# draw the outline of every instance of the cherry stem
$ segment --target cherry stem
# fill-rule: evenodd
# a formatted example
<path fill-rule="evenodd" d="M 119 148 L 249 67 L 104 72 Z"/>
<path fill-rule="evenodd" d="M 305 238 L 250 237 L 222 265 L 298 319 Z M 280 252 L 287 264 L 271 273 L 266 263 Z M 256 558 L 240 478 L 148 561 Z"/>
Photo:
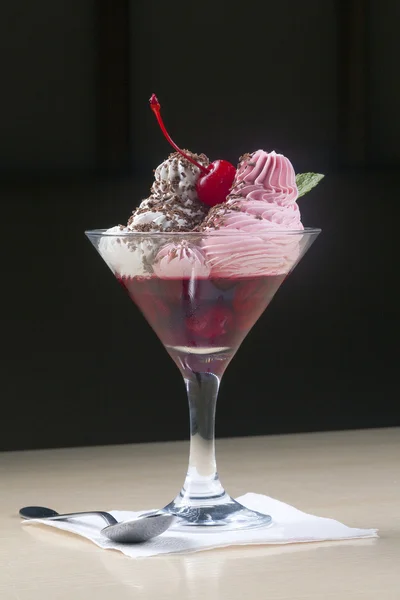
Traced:
<path fill-rule="evenodd" d="M 180 149 L 174 142 L 171 138 L 166 129 L 161 116 L 160 111 L 161 107 L 159 102 L 155 94 L 152 94 L 150 101 L 150 106 L 157 119 L 159 125 L 165 137 L 172 147 L 187 160 L 201 170 L 202 174 L 206 174 L 210 171 L 210 167 L 205 167 L 191 157 Z"/>

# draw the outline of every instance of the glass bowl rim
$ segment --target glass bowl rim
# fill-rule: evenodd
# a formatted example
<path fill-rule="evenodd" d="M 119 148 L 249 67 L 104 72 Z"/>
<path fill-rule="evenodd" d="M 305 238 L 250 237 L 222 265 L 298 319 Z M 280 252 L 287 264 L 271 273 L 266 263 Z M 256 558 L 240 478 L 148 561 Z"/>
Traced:
<path fill-rule="evenodd" d="M 303 229 L 292 230 L 282 229 L 267 229 L 264 231 L 240 231 L 231 229 L 227 230 L 223 229 L 207 231 L 195 231 L 179 232 L 175 231 L 167 232 L 160 231 L 154 232 L 126 231 L 122 230 L 119 232 L 111 232 L 107 229 L 90 229 L 83 232 L 89 237 L 125 237 L 130 238 L 135 237 L 164 238 L 169 237 L 174 238 L 181 237 L 209 237 L 225 235 L 246 237 L 263 236 L 267 235 L 276 236 L 298 236 L 306 234 L 311 235 L 316 235 L 321 232 L 321 228 L 306 227 Z"/>

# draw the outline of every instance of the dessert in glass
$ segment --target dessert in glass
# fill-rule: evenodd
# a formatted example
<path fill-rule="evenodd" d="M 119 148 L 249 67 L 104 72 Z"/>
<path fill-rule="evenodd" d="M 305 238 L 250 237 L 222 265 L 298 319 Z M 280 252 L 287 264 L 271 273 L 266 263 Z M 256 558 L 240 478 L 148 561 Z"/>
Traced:
<path fill-rule="evenodd" d="M 297 198 L 315 186 L 322 176 L 314 173 L 296 175 L 289 160 L 281 154 L 260 150 L 241 156 L 237 169 L 225 160 L 210 162 L 206 155 L 180 150 L 170 138 L 161 119 L 159 102 L 153 94 L 150 104 L 165 135 L 176 151 L 157 167 L 150 195 L 134 211 L 127 223 L 104 230 L 86 231 L 87 236 L 144 316 L 181 372 L 187 389 L 190 419 L 190 450 L 188 471 L 181 491 L 165 509 L 180 517 L 174 528 L 205 532 L 268 526 L 272 517 L 247 509 L 229 496 L 221 484 L 216 467 L 214 440 L 215 409 L 221 378 L 244 338 L 264 311 L 285 279 L 298 263 L 321 231 L 302 226 Z"/>

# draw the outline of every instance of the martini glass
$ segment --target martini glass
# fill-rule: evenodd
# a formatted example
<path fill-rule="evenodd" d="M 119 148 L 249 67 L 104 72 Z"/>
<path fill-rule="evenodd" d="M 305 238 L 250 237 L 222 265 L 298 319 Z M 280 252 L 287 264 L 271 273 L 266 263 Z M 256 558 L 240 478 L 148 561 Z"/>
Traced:
<path fill-rule="evenodd" d="M 265 526 L 271 523 L 271 517 L 246 508 L 230 497 L 221 484 L 216 467 L 214 433 L 216 403 L 221 378 L 244 338 L 264 311 L 281 285 L 320 233 L 319 229 L 307 229 L 296 231 L 283 231 L 275 230 L 264 233 L 217 231 L 202 233 L 153 233 L 131 232 L 120 228 L 110 230 L 93 230 L 85 233 L 144 316 L 181 372 L 187 389 L 190 420 L 190 451 L 187 475 L 180 493 L 165 509 L 179 516 L 179 528 L 203 531 L 233 530 Z"/>

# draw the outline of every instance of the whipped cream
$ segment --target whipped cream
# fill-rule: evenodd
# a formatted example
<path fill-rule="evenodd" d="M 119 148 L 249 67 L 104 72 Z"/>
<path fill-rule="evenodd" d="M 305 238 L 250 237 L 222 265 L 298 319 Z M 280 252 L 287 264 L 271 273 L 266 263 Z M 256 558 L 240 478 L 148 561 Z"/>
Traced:
<path fill-rule="evenodd" d="M 235 179 L 233 183 L 231 191 L 228 197 L 228 201 L 232 198 L 238 197 L 285 206 L 289 206 L 295 202 L 298 196 L 295 173 L 294 169 L 290 161 L 283 154 L 278 154 L 274 151 L 268 153 L 262 150 L 259 150 L 251 154 L 247 154 L 242 157 L 239 163 Z"/>
<path fill-rule="evenodd" d="M 201 170 L 177 153 L 172 153 L 155 171 L 155 180 L 151 189 L 151 195 L 142 201 L 140 205 L 133 213 L 128 222 L 128 228 L 135 231 L 191 231 L 202 222 L 208 211 L 208 207 L 199 201 L 196 190 L 196 185 Z M 206 167 L 209 163 L 209 159 L 203 154 L 199 155 L 184 151 Z"/>
<path fill-rule="evenodd" d="M 147 276 L 152 272 L 151 266 L 156 250 L 154 246 L 154 241 L 150 239 L 148 240 L 142 238 L 138 240 L 126 235 L 122 235 L 118 236 L 118 234 L 129 233 L 129 229 L 122 226 L 114 226 L 106 231 L 105 235 L 101 236 L 98 247 L 98 251 L 106 263 L 116 276 L 124 277 Z"/>
<path fill-rule="evenodd" d="M 298 194 L 293 166 L 287 158 L 274 152 L 269 153 L 259 150 L 241 158 L 233 185 L 226 202 L 212 208 L 200 227 L 203 232 L 214 231 L 232 232 L 232 236 L 211 236 L 203 241 L 203 245 L 207 258 L 213 269 L 228 275 L 282 274 L 289 271 L 295 264 L 299 254 L 298 236 L 279 236 L 279 231 L 298 231 L 303 229 L 299 208 L 296 201 Z M 241 237 L 238 232 L 253 233 L 254 237 Z M 276 235 L 270 235 L 276 230 Z"/>
<path fill-rule="evenodd" d="M 287 236 L 281 236 L 277 233 L 256 233 L 252 235 L 242 235 L 238 232 L 215 231 L 204 237 L 202 241 L 202 247 L 207 263 L 211 269 L 212 277 L 250 277 L 262 275 L 277 275 L 288 274 L 295 265 L 299 256 L 299 235 Z"/>
<path fill-rule="evenodd" d="M 300 211 L 296 201 L 298 194 L 293 167 L 288 159 L 280 154 L 259 150 L 252 154 L 245 155 L 240 161 L 232 189 L 225 203 L 218 205 L 211 209 L 201 227 L 205 231 L 215 229 L 234 229 L 242 231 L 264 231 L 268 229 L 293 230 L 303 229 L 300 217 Z"/>
<path fill-rule="evenodd" d="M 161 278 L 181 278 L 206 277 L 210 274 L 210 269 L 206 262 L 205 256 L 199 248 L 191 245 L 185 240 L 179 242 L 167 244 L 160 250 L 155 259 L 153 267 L 155 274 Z"/>
<path fill-rule="evenodd" d="M 192 200 L 187 198 L 183 203 L 177 195 L 163 198 L 152 196 L 142 201 L 139 207 L 134 211 L 127 224 L 128 229 L 134 231 L 164 231 L 166 232 L 175 231 L 179 232 L 190 231 L 200 224 L 207 213 L 208 208 L 197 200 Z"/>
<path fill-rule="evenodd" d="M 183 156 L 176 152 L 171 154 L 168 158 L 155 169 L 155 180 L 152 186 L 151 191 L 152 196 L 159 197 L 167 197 L 177 195 L 183 204 L 187 200 L 195 201 L 198 200 L 196 189 L 196 183 L 201 173 L 200 169 L 184 158 Z M 202 154 L 198 155 L 184 149 L 185 153 L 202 165 L 207 167 L 210 162 L 206 155 Z"/>

